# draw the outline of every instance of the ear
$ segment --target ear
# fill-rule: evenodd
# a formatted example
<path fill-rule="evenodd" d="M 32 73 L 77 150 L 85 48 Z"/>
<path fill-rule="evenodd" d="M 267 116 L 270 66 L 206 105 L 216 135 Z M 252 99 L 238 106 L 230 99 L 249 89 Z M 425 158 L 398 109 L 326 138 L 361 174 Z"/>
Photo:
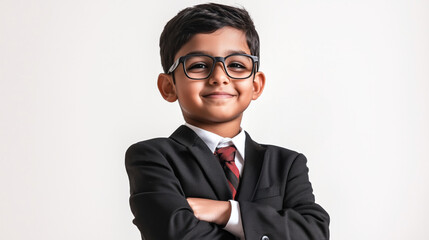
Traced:
<path fill-rule="evenodd" d="M 258 72 L 254 74 L 256 75 L 255 76 L 253 82 L 253 95 L 252 99 L 254 100 L 258 99 L 258 98 L 262 93 L 264 89 L 265 83 L 265 76 L 263 72 Z"/>
<path fill-rule="evenodd" d="M 166 73 L 163 73 L 159 74 L 157 83 L 159 91 L 164 99 L 169 102 L 173 102 L 177 100 L 177 98 L 176 89 L 172 79 L 171 75 L 165 74 Z"/>

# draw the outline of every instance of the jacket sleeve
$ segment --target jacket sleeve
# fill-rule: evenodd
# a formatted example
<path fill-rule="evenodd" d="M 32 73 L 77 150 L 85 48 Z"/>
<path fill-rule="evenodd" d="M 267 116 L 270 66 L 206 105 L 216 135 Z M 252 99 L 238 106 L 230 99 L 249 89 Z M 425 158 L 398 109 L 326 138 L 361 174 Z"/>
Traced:
<path fill-rule="evenodd" d="M 193 212 L 188 203 L 178 180 L 175 176 L 173 169 L 164 154 L 163 155 L 155 145 L 142 142 L 133 145 L 126 151 L 125 162 L 130 184 L 130 205 L 134 218 L 133 222 L 139 229 L 143 239 L 149 240 L 190 239 L 235 239 L 235 237 L 215 224 L 199 220 L 194 216 Z"/>
<path fill-rule="evenodd" d="M 257 202 L 240 201 L 240 205 L 242 220 L 245 236 L 247 240 L 260 239 L 311 240 L 329 240 L 329 216 L 327 212 L 315 202 L 308 176 L 308 169 L 306 165 L 306 157 L 299 153 L 294 160 L 287 174 L 285 191 L 283 197 L 283 207 L 281 210 L 275 209 L 269 205 Z"/>

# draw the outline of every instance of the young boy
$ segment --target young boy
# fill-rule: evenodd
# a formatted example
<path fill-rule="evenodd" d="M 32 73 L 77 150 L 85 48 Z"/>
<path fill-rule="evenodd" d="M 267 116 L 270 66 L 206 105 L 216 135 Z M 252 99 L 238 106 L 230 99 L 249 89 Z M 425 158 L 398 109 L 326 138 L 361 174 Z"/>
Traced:
<path fill-rule="evenodd" d="M 168 138 L 158 138 L 136 143 L 129 148 L 126 154 L 126 166 L 131 188 L 130 206 L 135 217 L 134 222 L 140 230 L 143 239 L 153 240 L 184 239 L 285 239 L 290 240 L 329 239 L 329 216 L 314 200 L 306 166 L 306 159 L 302 154 L 276 146 L 257 144 L 240 126 L 243 113 L 252 100 L 256 100 L 264 90 L 265 76 L 259 69 L 259 38 L 249 14 L 243 9 L 217 4 L 201 4 L 181 11 L 167 23 L 160 39 L 161 59 L 164 72 L 158 76 L 158 88 L 164 99 L 170 102 L 178 100 L 185 122 Z"/>

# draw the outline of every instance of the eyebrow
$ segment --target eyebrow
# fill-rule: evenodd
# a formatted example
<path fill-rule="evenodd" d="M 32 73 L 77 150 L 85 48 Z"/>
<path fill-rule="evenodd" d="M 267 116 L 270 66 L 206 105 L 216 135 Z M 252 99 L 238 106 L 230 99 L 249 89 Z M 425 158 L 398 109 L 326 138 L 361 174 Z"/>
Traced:
<path fill-rule="evenodd" d="M 240 50 L 230 50 L 226 52 L 226 56 L 228 56 L 232 54 L 249 54 L 244 51 Z M 210 56 L 212 55 L 205 51 L 193 51 L 186 53 L 185 56 L 188 55 L 197 54 L 201 54 L 210 55 Z"/>

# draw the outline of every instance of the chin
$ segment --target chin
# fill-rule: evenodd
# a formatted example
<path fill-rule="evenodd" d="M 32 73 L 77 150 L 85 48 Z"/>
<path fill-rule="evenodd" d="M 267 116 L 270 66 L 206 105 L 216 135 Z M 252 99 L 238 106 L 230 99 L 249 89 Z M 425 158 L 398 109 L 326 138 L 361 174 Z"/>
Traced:
<path fill-rule="evenodd" d="M 237 115 L 239 116 L 218 116 L 214 118 L 212 118 L 210 122 L 217 123 L 225 123 L 232 122 L 237 120 L 241 120 L 241 115 Z"/>

